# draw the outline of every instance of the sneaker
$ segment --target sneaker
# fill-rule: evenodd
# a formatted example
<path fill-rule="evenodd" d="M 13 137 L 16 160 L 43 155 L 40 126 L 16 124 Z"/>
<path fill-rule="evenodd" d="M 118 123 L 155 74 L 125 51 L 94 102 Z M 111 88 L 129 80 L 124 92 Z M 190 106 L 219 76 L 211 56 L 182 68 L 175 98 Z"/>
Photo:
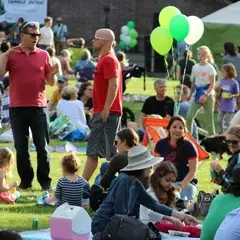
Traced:
<path fill-rule="evenodd" d="M 32 188 L 32 184 L 31 183 L 27 184 L 23 183 L 19 183 L 21 184 L 16 188 L 20 190 L 25 190 L 29 188 Z"/>

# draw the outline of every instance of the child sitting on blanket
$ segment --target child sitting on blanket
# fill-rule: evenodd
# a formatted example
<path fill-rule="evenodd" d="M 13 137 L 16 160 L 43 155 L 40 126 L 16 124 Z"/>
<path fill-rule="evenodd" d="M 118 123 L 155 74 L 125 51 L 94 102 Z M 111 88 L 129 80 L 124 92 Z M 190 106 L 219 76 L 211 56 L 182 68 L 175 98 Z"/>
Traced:
<path fill-rule="evenodd" d="M 62 171 L 63 177 L 59 179 L 58 184 L 57 182 L 56 190 L 54 194 L 54 197 L 51 197 L 46 200 L 47 203 L 50 203 L 50 201 L 56 201 L 56 205 L 58 206 L 63 204 L 67 202 L 70 205 L 78 206 L 82 206 L 82 202 L 84 190 L 88 185 L 87 181 L 78 175 L 78 171 L 80 166 L 78 160 L 75 155 L 71 154 L 64 156 L 62 160 Z"/>
<path fill-rule="evenodd" d="M 2 202 L 10 204 L 14 203 L 20 196 L 20 193 L 16 191 L 17 183 L 16 181 L 15 181 L 10 184 L 9 185 L 6 181 L 6 176 L 11 174 L 12 169 L 13 165 L 13 153 L 9 150 L 6 148 L 0 148 L 0 202 Z"/>
<path fill-rule="evenodd" d="M 150 187 L 147 191 L 154 199 L 160 203 L 172 208 L 175 206 L 177 192 L 176 191 L 174 185 L 177 175 L 177 170 L 173 164 L 169 162 L 162 162 L 156 167 L 154 172 L 150 178 Z M 156 213 L 148 209 L 141 205 L 140 208 L 140 218 L 143 223 L 147 224 L 150 222 L 154 223 L 157 228 L 162 232 L 168 233 L 168 230 L 175 230 L 189 232 L 191 233 L 191 236 L 196 236 L 200 237 L 201 230 L 199 228 L 192 226 L 183 226 L 180 220 L 173 217 L 163 216 L 162 214 Z"/>

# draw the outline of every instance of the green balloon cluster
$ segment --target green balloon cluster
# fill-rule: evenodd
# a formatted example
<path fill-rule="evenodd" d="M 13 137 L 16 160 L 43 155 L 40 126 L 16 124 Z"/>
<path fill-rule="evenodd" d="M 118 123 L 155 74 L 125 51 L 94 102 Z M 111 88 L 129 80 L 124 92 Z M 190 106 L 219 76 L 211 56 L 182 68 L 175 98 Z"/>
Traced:
<path fill-rule="evenodd" d="M 167 55 L 172 46 L 173 40 L 173 38 L 178 41 L 183 41 L 188 35 L 190 30 L 190 26 L 188 18 L 185 15 L 181 14 L 180 10 L 173 6 L 168 6 L 164 8 L 160 11 L 159 18 L 159 22 L 160 26 L 154 29 L 151 34 L 150 37 L 150 41 L 153 48 L 153 49 L 161 55 Z"/>
<path fill-rule="evenodd" d="M 122 26 L 121 31 L 120 40 L 118 45 L 121 50 L 125 50 L 127 48 L 134 48 L 137 44 L 138 33 L 135 28 L 135 22 L 131 21 L 128 21 L 126 25 Z"/>

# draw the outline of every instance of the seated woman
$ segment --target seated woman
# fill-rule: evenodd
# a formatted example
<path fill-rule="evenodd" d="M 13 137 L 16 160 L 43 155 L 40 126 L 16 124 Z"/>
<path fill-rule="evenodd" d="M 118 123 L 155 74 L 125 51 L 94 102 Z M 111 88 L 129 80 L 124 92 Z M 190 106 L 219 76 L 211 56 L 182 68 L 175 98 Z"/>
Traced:
<path fill-rule="evenodd" d="M 83 129 L 87 131 L 89 130 L 88 126 L 87 126 L 85 114 L 84 107 L 83 103 L 81 101 L 77 100 L 78 94 L 78 90 L 76 87 L 70 86 L 66 86 L 62 91 L 62 95 L 61 93 L 62 99 L 58 102 L 57 107 L 57 115 L 58 117 L 61 113 L 62 114 L 68 117 L 72 122 L 75 125 L 76 129 Z"/>
<path fill-rule="evenodd" d="M 233 167 L 232 175 L 232 179 L 229 184 L 225 191 L 225 194 L 218 195 L 213 201 L 210 207 L 208 214 L 203 223 L 201 235 L 201 240 L 213 240 L 216 233 L 219 227 L 226 216 L 229 213 L 240 206 L 240 165 Z M 231 238 L 225 238 L 231 240 L 233 239 Z M 214 238 L 218 240 L 221 238 Z"/>
<path fill-rule="evenodd" d="M 105 189 L 108 189 L 116 174 L 120 172 L 121 170 L 122 169 L 128 165 L 128 151 L 134 146 L 135 146 L 139 144 L 139 140 L 138 136 L 134 130 L 130 128 L 124 128 L 118 132 L 116 136 L 115 145 L 118 151 L 118 153 L 111 159 L 108 167 L 106 172 L 103 176 L 100 182 L 101 186 Z"/>
<path fill-rule="evenodd" d="M 92 58 L 91 54 L 89 50 L 85 49 L 82 53 L 81 58 L 78 62 L 77 60 L 74 70 L 75 77 L 78 73 L 80 77 L 85 77 L 89 80 L 93 80 L 93 76 L 96 66 L 96 64 L 91 60 Z"/>
<path fill-rule="evenodd" d="M 198 224 L 195 218 L 191 216 L 181 212 L 176 211 L 164 205 L 160 204 L 149 195 L 145 190 L 142 184 L 139 180 L 140 177 L 149 176 L 152 166 L 159 164 L 163 158 L 153 157 L 145 146 L 135 146 L 129 150 L 128 155 L 128 165 L 120 171 L 123 171 L 117 178 L 112 181 L 108 194 L 106 198 L 100 206 L 100 208 L 96 211 L 92 221 L 92 231 L 93 235 L 100 232 L 104 231 L 111 218 L 116 214 L 121 214 L 125 215 L 138 216 L 140 210 L 136 208 L 136 204 L 140 204 L 158 213 L 168 216 L 173 216 L 179 218 L 187 224 Z"/>
<path fill-rule="evenodd" d="M 84 105 L 86 115 L 86 119 L 88 126 L 90 126 L 91 118 L 91 111 L 93 108 L 92 94 L 93 92 L 93 85 L 89 82 L 84 82 L 86 83 L 82 83 L 80 86 L 78 94 L 78 100 L 80 100 Z"/>
<path fill-rule="evenodd" d="M 240 126 L 238 125 L 230 128 L 227 133 L 226 137 L 226 141 L 229 147 L 229 150 L 234 154 L 228 159 L 228 164 L 225 170 L 223 169 L 219 163 L 215 161 L 210 164 L 211 168 L 212 181 L 217 184 L 222 186 L 222 190 L 224 193 L 226 188 L 227 188 L 232 177 L 232 172 L 235 165 L 240 164 L 240 154 L 239 156 L 240 148 Z"/>
<path fill-rule="evenodd" d="M 176 166 L 178 175 L 175 184 L 177 186 L 177 190 L 180 194 L 182 199 L 185 199 L 189 201 L 194 199 L 196 193 L 197 187 L 196 189 L 197 179 L 194 177 L 196 176 L 198 161 L 197 151 L 192 143 L 185 138 L 187 132 L 186 123 L 184 118 L 180 116 L 173 116 L 169 122 L 167 129 L 169 134 L 168 138 L 160 139 L 156 145 L 155 150 L 155 156 L 159 156 L 163 157 L 165 161 L 170 161 Z"/>

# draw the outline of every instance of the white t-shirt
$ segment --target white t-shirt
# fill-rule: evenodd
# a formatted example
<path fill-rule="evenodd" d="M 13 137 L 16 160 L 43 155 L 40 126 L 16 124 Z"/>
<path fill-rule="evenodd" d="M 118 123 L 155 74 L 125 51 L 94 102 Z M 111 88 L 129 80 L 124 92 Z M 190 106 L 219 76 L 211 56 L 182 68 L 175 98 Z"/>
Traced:
<path fill-rule="evenodd" d="M 141 205 L 140 206 L 140 220 L 145 224 L 149 224 L 147 223 L 151 222 L 153 223 L 162 221 L 162 217 L 163 219 L 164 215 L 155 212 Z M 147 193 L 154 199 L 158 202 L 160 202 L 159 201 L 154 192 L 152 188 L 151 187 L 147 189 Z"/>
<path fill-rule="evenodd" d="M 217 73 L 215 69 L 211 64 L 208 63 L 204 65 L 196 64 L 194 65 L 192 69 L 192 75 L 191 77 L 192 81 L 195 80 L 195 85 L 200 86 L 202 86 L 210 84 L 210 76 L 214 75 L 215 77 L 217 74 Z M 213 89 L 211 93 L 215 90 Z"/>
<path fill-rule="evenodd" d="M 57 105 L 57 115 L 58 115 L 62 114 L 66 116 L 72 121 L 76 128 L 77 129 L 83 129 L 87 130 L 89 129 L 86 122 L 86 118 L 84 108 L 84 106 L 82 102 L 78 100 L 70 100 L 60 99 L 60 100 Z"/>
<path fill-rule="evenodd" d="M 53 46 L 54 44 L 54 35 L 52 29 L 49 27 L 45 27 L 45 26 L 41 28 L 40 29 L 41 37 L 39 41 L 40 46 L 42 43 L 42 45 Z"/>

